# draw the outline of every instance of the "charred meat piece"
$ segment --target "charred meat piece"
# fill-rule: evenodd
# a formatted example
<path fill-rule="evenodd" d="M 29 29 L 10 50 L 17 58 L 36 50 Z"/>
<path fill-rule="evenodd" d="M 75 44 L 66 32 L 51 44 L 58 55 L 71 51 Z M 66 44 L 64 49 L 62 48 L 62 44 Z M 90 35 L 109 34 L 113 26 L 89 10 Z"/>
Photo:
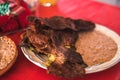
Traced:
<path fill-rule="evenodd" d="M 46 25 L 53 29 L 58 30 L 62 30 L 66 28 L 66 27 L 70 25 L 66 24 L 65 18 L 56 16 L 49 18 L 43 18 L 45 19 L 41 18 L 41 21 L 43 21 L 45 25 Z"/>
<path fill-rule="evenodd" d="M 54 16 L 54 17 L 42 19 L 41 17 L 41 19 L 45 24 L 46 25 L 53 29 L 57 30 L 70 29 L 75 30 L 73 31 L 87 30 L 93 30 L 91 29 L 95 28 L 95 24 L 89 21 L 81 20 L 82 19 L 74 20 L 70 18 L 66 18 L 57 16 Z"/>
<path fill-rule="evenodd" d="M 24 42 L 26 45 L 26 43 L 29 44 L 35 48 L 36 52 L 40 52 L 48 55 L 48 58 L 51 58 L 45 63 L 48 63 L 47 68 L 48 73 L 55 74 L 60 76 L 67 77 L 81 76 L 85 74 L 85 70 L 84 68 L 88 66 L 84 63 L 84 62 L 80 54 L 76 52 L 75 44 L 78 37 L 78 33 L 81 31 L 85 31 L 92 30 L 95 28 L 95 24 L 89 21 L 79 20 L 74 20 L 70 18 L 67 18 L 56 16 L 49 18 L 37 18 L 33 16 L 30 16 L 28 19 L 32 25 L 30 25 L 31 28 L 25 32 L 24 31 L 23 41 L 25 37 L 26 38 L 28 38 L 25 40 L 29 40 Z"/>
<path fill-rule="evenodd" d="M 52 74 L 55 74 L 59 76 L 66 77 L 68 78 L 69 76 L 69 78 L 72 77 L 78 76 L 82 76 L 86 73 L 85 72 L 84 68 L 88 66 L 83 62 L 82 57 L 79 55 L 80 54 L 71 49 L 68 49 L 64 47 L 60 47 L 58 48 L 57 49 L 57 53 L 53 56 L 55 56 L 55 61 L 49 66 L 48 67 L 48 72 Z"/>
<path fill-rule="evenodd" d="M 58 31 L 53 31 L 53 34 L 51 36 L 52 41 L 53 41 L 56 46 L 56 47 L 61 46 L 74 46 L 75 43 L 78 37 L 77 33 L 78 35 L 78 32 L 70 30 L 71 29 L 64 29 L 66 30 Z"/>
<path fill-rule="evenodd" d="M 28 38 L 31 43 L 35 48 L 38 52 L 46 53 L 46 54 L 51 52 L 51 47 L 49 42 L 49 38 L 45 37 L 47 36 L 36 34 L 32 34 L 32 35 L 28 37 Z"/>
<path fill-rule="evenodd" d="M 26 33 L 26 35 L 28 39 L 30 44 L 32 44 L 32 45 L 37 51 L 38 52 L 45 53 L 46 54 L 51 52 L 52 46 L 50 39 L 50 37 L 49 37 L 51 33 L 49 32 L 51 31 L 46 31 L 45 29 L 45 32 L 44 30 L 41 32 L 38 33 L 34 31 L 38 31 L 33 29 L 37 29 L 35 28 L 31 28 L 31 30 L 27 30 Z M 44 31 L 44 32 L 43 34 L 43 31 Z M 33 27 L 33 26 L 32 25 L 32 27 Z M 35 27 L 35 26 L 34 25 L 34 27 Z M 48 34 L 49 34 L 49 35 L 48 36 Z"/>

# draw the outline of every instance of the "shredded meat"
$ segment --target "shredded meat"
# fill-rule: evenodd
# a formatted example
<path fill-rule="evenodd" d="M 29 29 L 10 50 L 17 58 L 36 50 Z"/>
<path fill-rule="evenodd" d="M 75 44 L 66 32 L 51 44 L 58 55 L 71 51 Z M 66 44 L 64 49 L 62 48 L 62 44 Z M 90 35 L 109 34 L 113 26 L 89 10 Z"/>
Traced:
<path fill-rule="evenodd" d="M 33 16 L 29 16 L 28 19 L 32 25 L 30 25 L 31 29 L 27 30 L 24 34 L 25 36 L 22 38 L 27 38 L 28 41 L 23 43 L 26 43 L 31 44 L 37 51 L 48 55 L 51 54 L 53 55 L 55 59 L 47 68 L 48 73 L 55 74 L 60 76 L 67 77 L 81 76 L 85 74 L 85 70 L 84 68 L 88 66 L 84 63 L 84 62 L 80 54 L 76 52 L 75 43 L 78 37 L 78 32 L 80 31 L 84 31 L 93 30 L 95 27 L 94 23 L 90 22 L 91 21 L 78 20 L 74 20 L 70 18 L 67 18 L 56 16 L 49 18 L 37 18 Z"/>

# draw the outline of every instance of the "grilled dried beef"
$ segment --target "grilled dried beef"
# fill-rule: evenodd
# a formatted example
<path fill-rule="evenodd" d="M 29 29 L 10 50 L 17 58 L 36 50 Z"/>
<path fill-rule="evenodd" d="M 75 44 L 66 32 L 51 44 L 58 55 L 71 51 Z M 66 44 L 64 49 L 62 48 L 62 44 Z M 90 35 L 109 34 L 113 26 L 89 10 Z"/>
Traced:
<path fill-rule="evenodd" d="M 80 76 L 85 74 L 85 70 L 84 68 L 88 66 L 84 63 L 84 62 L 80 54 L 76 52 L 75 43 L 78 37 L 78 33 L 81 31 L 85 31 L 92 30 L 95 28 L 95 24 L 89 21 L 79 20 L 74 20 L 70 18 L 67 18 L 56 16 L 49 18 L 37 18 L 33 16 L 31 16 L 27 19 L 33 24 L 29 26 L 32 27 L 23 34 L 25 34 L 25 38 L 27 38 L 27 43 L 33 46 L 37 52 L 40 52 L 48 55 L 48 57 L 49 59 L 51 54 L 52 56 L 53 60 L 47 59 L 49 60 L 45 63 L 48 63 L 47 68 L 48 73 L 54 74 L 65 77 L 69 77 Z"/>
<path fill-rule="evenodd" d="M 41 22 L 42 20 L 45 24 L 46 25 L 53 29 L 58 30 L 71 29 L 74 31 L 77 31 L 84 30 L 82 31 L 87 30 L 93 30 L 91 29 L 95 28 L 95 24 L 89 21 L 87 21 L 80 19 L 74 20 L 70 18 L 66 18 L 57 16 L 52 16 L 54 17 L 42 19 L 41 17 Z"/>

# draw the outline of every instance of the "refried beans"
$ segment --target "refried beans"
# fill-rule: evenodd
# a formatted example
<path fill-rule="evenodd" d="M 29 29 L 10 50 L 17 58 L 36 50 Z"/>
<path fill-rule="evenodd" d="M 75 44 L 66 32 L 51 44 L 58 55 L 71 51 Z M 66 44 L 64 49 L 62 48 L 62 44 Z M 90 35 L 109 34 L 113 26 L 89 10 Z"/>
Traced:
<path fill-rule="evenodd" d="M 79 38 L 76 43 L 75 45 L 76 47 L 77 52 L 79 52 L 83 58 L 84 62 L 89 66 L 95 65 L 96 64 L 100 64 L 110 60 L 115 56 L 117 49 L 117 45 L 114 41 L 113 39 L 98 31 L 97 31 L 93 30 L 95 31 L 83 32 L 79 34 Z"/>

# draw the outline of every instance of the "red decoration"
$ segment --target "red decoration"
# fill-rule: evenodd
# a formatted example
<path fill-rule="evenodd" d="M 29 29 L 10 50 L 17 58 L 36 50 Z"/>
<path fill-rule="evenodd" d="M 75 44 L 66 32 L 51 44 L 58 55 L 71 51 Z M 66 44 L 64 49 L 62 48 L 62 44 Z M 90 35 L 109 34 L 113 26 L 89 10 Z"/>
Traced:
<path fill-rule="evenodd" d="M 1 19 L 0 24 L 0 32 L 5 32 L 17 29 L 27 27 L 28 21 L 27 23 L 26 17 L 31 14 L 30 10 L 29 9 L 25 3 L 21 0 L 1 0 L 0 3 L 4 3 L 2 2 L 7 1 L 10 3 L 10 9 L 11 7 L 10 11 L 11 9 L 11 14 L 9 15 L 0 16 L 0 21 Z"/>

